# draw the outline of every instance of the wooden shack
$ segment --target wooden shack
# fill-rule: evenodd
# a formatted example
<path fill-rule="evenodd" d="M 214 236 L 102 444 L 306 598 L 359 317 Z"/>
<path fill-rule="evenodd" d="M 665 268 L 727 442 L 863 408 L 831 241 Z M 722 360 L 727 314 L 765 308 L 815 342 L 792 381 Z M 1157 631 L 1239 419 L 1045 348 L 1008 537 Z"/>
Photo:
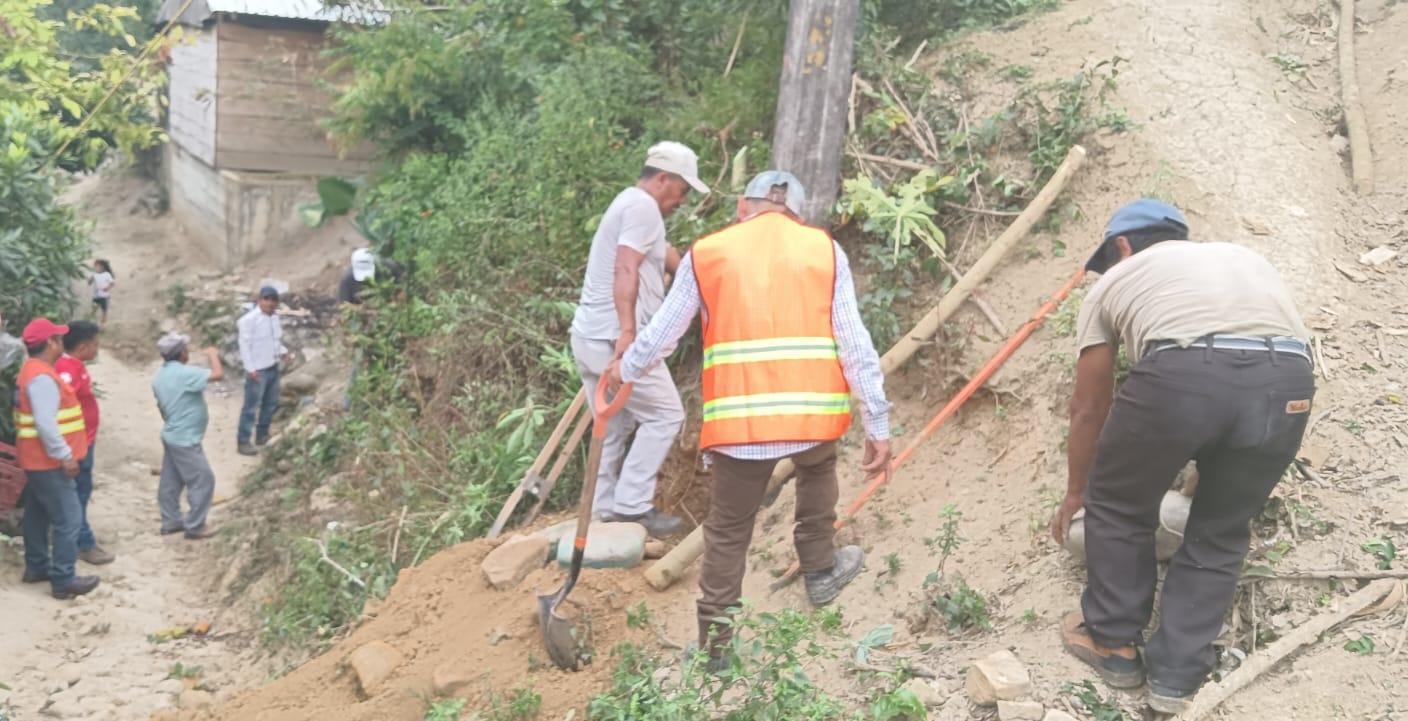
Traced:
<path fill-rule="evenodd" d="M 335 22 L 379 23 L 375 14 L 345 8 L 326 8 L 317 0 L 193 0 L 182 12 L 187 0 L 167 0 L 157 18 L 163 24 L 179 12 L 178 22 L 186 28 L 185 39 L 172 50 L 169 68 L 168 144 L 164 174 L 173 211 L 222 266 L 236 266 L 272 245 L 296 243 L 307 231 L 298 218 L 297 206 L 317 198 L 314 189 L 318 177 L 360 175 L 370 167 L 371 147 L 339 148 L 319 122 L 328 114 L 332 99 L 327 91 L 329 27 Z"/>

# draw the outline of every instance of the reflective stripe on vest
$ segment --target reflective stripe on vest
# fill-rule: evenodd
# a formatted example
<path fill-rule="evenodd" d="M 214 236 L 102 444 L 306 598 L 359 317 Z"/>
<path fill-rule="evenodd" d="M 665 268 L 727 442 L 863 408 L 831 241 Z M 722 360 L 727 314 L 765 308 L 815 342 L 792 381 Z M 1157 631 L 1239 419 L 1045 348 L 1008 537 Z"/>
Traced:
<path fill-rule="evenodd" d="M 721 364 L 781 360 L 827 359 L 838 359 L 837 345 L 833 337 L 790 337 L 717 343 L 704 350 L 704 369 Z"/>
<path fill-rule="evenodd" d="M 850 413 L 850 393 L 815 393 L 793 392 L 789 393 L 774 393 L 718 398 L 705 402 L 703 410 L 703 421 L 720 420 L 734 418 L 811 414 L 829 415 Z"/>
<path fill-rule="evenodd" d="M 83 416 L 81 406 L 72 406 L 59 409 L 56 415 L 59 433 L 63 435 L 79 432 L 86 432 L 86 426 Z M 32 415 L 16 412 L 15 416 L 16 438 L 38 438 L 39 435 Z"/>
<path fill-rule="evenodd" d="M 850 396 L 832 329 L 831 308 L 835 279 L 835 250 L 829 235 L 778 213 L 765 213 L 699 240 L 690 253 L 704 308 L 703 421 L 700 447 L 791 441 L 825 441 L 840 438 L 850 423 Z"/>

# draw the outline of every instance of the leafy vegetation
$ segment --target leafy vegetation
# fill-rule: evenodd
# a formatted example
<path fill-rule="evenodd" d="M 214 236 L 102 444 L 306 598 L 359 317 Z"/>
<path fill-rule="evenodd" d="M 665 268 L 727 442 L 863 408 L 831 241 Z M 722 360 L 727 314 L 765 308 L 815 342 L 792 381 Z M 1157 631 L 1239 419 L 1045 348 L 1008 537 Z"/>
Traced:
<path fill-rule="evenodd" d="M 528 687 L 517 687 L 509 694 L 507 699 L 500 698 L 497 694 L 491 693 L 489 699 L 489 708 L 486 713 L 486 721 L 532 721 L 539 716 L 542 700 L 540 695 Z"/>
<path fill-rule="evenodd" d="M 265 611 L 265 640 L 278 645 L 326 641 L 346 627 L 368 597 L 384 594 L 401 568 L 484 531 L 578 387 L 577 369 L 566 345 L 589 239 L 612 197 L 636 178 L 645 148 L 662 139 L 680 140 L 700 152 L 701 176 L 719 191 L 681 209 L 667 221 L 671 241 L 688 241 L 731 222 L 730 184 L 767 164 L 786 20 L 786 2 L 737 0 L 700 4 L 615 0 L 532 3 L 487 1 L 398 12 L 386 26 L 337 28 L 338 95 L 327 128 L 345 145 L 373 141 L 385 154 L 374 180 L 328 186 L 321 203 L 306 209 L 310 223 L 343 209 L 354 185 L 352 214 L 378 251 L 408 268 L 400 287 L 377 289 L 342 327 L 361 361 L 351 396 L 354 413 L 327 422 L 325 433 L 291 435 L 269 454 L 253 489 L 276 484 L 295 501 L 334 477 L 338 496 L 359 498 L 356 509 L 332 529 L 270 524 L 261 549 L 289 578 Z M 849 182 L 840 210 L 856 222 L 841 234 L 863 272 L 862 314 L 882 349 L 904 330 L 916 287 L 942 289 L 957 253 L 949 225 L 967 217 L 953 207 L 980 201 L 1005 209 L 1023 201 L 1052 169 L 1043 163 L 1098 125 L 1110 67 L 1094 69 L 1065 84 L 1035 84 L 999 116 L 973 123 L 930 89 L 932 81 L 885 46 L 896 38 L 909 48 L 1051 4 L 1045 0 L 867 0 L 856 67 L 868 89 L 859 107 L 858 147 L 898 157 L 908 153 L 909 109 L 937 132 L 933 170 L 899 176 L 862 172 Z M 686 338 L 677 354 L 679 378 L 694 375 L 698 344 Z M 993 160 L 1005 143 L 1031 166 L 996 173 Z M 580 456 L 565 472 L 554 498 L 573 498 Z M 949 23 L 892 25 L 915 8 Z M 322 561 L 317 541 L 357 582 Z M 298 460 L 288 475 L 274 470 L 283 459 Z"/>
<path fill-rule="evenodd" d="M 903 688 L 897 688 L 880 694 L 871 702 L 866 718 L 876 721 L 922 721 L 927 718 L 927 710 L 922 701 L 910 690 Z"/>
<path fill-rule="evenodd" d="M 929 574 L 923 585 L 925 610 L 929 615 L 942 621 L 950 633 L 959 634 L 971 631 L 986 631 L 992 629 L 988 606 L 989 602 L 985 596 L 973 589 L 961 578 L 951 580 L 937 573 Z"/>
<path fill-rule="evenodd" d="M 938 532 L 935 536 L 926 538 L 922 541 L 932 551 L 939 552 L 939 561 L 935 572 L 941 573 L 946 562 L 957 550 L 962 544 L 964 540 L 959 533 L 959 527 L 963 514 L 953 502 L 945 505 L 940 514 L 940 524 Z"/>
<path fill-rule="evenodd" d="M 1375 640 L 1370 634 L 1362 634 L 1356 638 L 1352 639 L 1344 644 L 1343 648 L 1348 651 L 1357 655 L 1371 655 L 1375 649 Z"/>
<path fill-rule="evenodd" d="M 1092 681 L 1084 680 L 1079 683 L 1066 683 L 1064 691 L 1068 696 L 1072 696 L 1090 715 L 1092 721 L 1130 721 L 1129 716 L 1119 707 L 1115 696 L 1103 697 Z"/>
<path fill-rule="evenodd" d="M 181 680 L 195 678 L 199 677 L 203 670 L 202 666 L 197 665 L 189 666 L 178 661 L 170 667 L 167 678 Z"/>
<path fill-rule="evenodd" d="M 839 220 L 866 241 L 885 242 L 891 251 L 883 254 L 867 244 L 859 262 L 871 281 L 860 297 L 863 317 L 878 345 L 887 346 L 907 327 L 913 295 L 905 290 L 918 285 L 933 285 L 941 292 L 973 235 L 991 229 L 991 214 L 1016 213 L 1059 167 L 1070 148 L 1098 129 L 1119 133 L 1132 127 L 1125 114 L 1108 104 L 1124 60 L 1118 57 L 1086 67 L 1065 80 L 1043 81 L 1009 66 L 992 70 L 990 57 L 979 51 L 941 53 L 929 72 L 916 57 L 894 51 L 904 37 L 879 25 L 861 40 L 857 51 L 857 118 L 848 146 L 857 175 L 845 181 L 838 206 Z M 974 117 L 966 104 L 953 99 L 978 93 L 975 84 L 989 77 L 1017 87 L 1009 102 L 988 117 Z M 982 18 L 1047 5 L 1043 3 L 973 3 L 950 3 L 950 8 Z M 1052 214 L 1054 227 L 1077 208 Z M 1052 254 L 1064 255 L 1064 247 L 1053 240 Z M 924 26 L 917 18 L 912 18 L 906 29 Z M 1025 164 L 1012 162 L 1014 153 L 1022 154 Z M 944 82 L 934 83 L 933 70 Z"/>
<path fill-rule="evenodd" d="M 1361 549 L 1374 557 L 1376 561 L 1376 567 L 1380 570 L 1391 570 L 1393 562 L 1397 559 L 1397 548 L 1392 539 L 1388 538 L 1377 538 L 1363 545 Z"/>
<path fill-rule="evenodd" d="M 721 651 L 726 666 L 716 674 L 708 671 L 706 653 L 696 652 L 670 673 L 658 673 L 671 666 L 667 661 L 632 644 L 619 645 L 612 654 L 618 660 L 611 689 L 589 702 L 587 717 L 591 721 L 675 721 L 683 719 L 718 718 L 730 720 L 769 719 L 776 721 L 810 721 L 843 717 L 843 705 L 812 682 L 805 669 L 811 662 L 833 653 L 820 641 L 839 629 L 839 617 L 827 611 L 809 615 L 787 610 L 776 613 L 740 613 L 730 618 L 736 636 Z"/>
<path fill-rule="evenodd" d="M 935 570 L 926 576 L 923 582 L 917 617 L 912 624 L 916 630 L 925 627 L 932 621 L 941 622 L 950 633 L 959 634 L 972 631 L 983 631 L 992 629 L 988 600 L 984 595 L 968 586 L 961 577 L 950 577 L 944 573 L 944 566 L 964 541 L 958 530 L 963 515 L 954 504 L 947 504 L 941 512 L 939 529 L 936 535 L 924 539 L 924 544 L 933 552 L 938 553 L 939 559 Z"/>
<path fill-rule="evenodd" d="M 16 331 L 35 316 L 69 317 L 74 308 L 70 283 L 80 276 L 89 246 L 87 231 L 70 210 L 58 202 L 66 180 L 60 170 L 91 170 L 116 149 L 129 153 L 149 147 L 164 137 L 156 124 L 163 71 L 157 63 L 141 59 L 139 50 L 153 49 L 166 39 L 153 40 L 141 49 L 132 33 L 142 22 L 133 8 L 97 3 L 67 7 L 60 19 L 47 0 L 3 0 L 0 4 L 0 114 L 0 312 L 9 327 Z M 80 35 L 90 41 L 118 39 L 121 43 L 96 56 L 79 58 L 80 51 L 72 45 Z M 0 370 L 0 396 L 9 397 L 14 368 Z M 13 440 L 10 413 L 0 414 L 0 440 Z"/>
<path fill-rule="evenodd" d="M 523 3 L 488 0 L 441 9 L 400 13 L 383 29 L 342 28 L 338 70 L 350 78 L 327 125 L 347 143 L 370 139 L 387 151 L 387 168 L 357 193 L 357 215 L 378 240 L 378 251 L 409 268 L 402 288 L 384 288 L 343 326 L 363 361 L 352 394 L 356 410 L 317 438 L 297 437 L 268 455 L 265 483 L 274 483 L 278 460 L 300 458 L 288 483 L 307 494 L 338 469 L 356 468 L 338 477 L 348 495 L 360 498 L 357 517 L 321 535 L 330 555 L 366 583 L 358 586 L 321 561 L 312 544 L 269 537 L 265 552 L 277 555 L 292 579 L 266 611 L 266 639 L 279 644 L 326 639 L 354 618 L 368 595 L 385 594 L 400 567 L 417 563 L 444 546 L 481 535 L 577 388 L 577 371 L 566 344 L 589 237 L 612 197 L 634 181 L 648 145 L 667 138 L 686 142 L 701 153 L 701 176 L 720 179 L 738 147 L 765 158 L 785 23 L 782 3 L 721 2 L 680 8 L 668 2 Z M 727 222 L 730 210 L 714 195 L 670 218 L 671 239 L 692 238 Z M 569 466 L 554 498 L 574 498 L 575 470 Z M 401 554 L 389 558 L 392 536 L 399 533 Z M 387 523 L 406 509 L 404 524 Z"/>
<path fill-rule="evenodd" d="M 467 700 L 458 698 L 439 700 L 429 704 L 424 717 L 424 721 L 459 721 L 461 712 L 467 704 Z"/>

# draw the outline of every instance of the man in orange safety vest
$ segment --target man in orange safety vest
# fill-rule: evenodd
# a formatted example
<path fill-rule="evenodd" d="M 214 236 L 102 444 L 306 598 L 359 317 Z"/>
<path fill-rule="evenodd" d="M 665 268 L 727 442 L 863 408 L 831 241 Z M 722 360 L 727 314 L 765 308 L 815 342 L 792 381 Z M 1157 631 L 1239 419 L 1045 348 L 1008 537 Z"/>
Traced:
<path fill-rule="evenodd" d="M 90 592 L 100 583 L 97 576 L 76 576 L 77 542 L 83 515 L 74 479 L 89 449 L 82 407 L 74 390 L 58 376 L 53 364 L 63 353 L 63 339 L 69 328 L 39 317 L 28 324 L 21 335 L 29 354 L 16 379 L 15 417 L 16 446 L 19 463 L 27 478 L 21 501 L 25 509 L 23 524 L 25 567 L 22 579 L 24 583 L 50 582 L 53 597 L 66 600 Z"/>
<path fill-rule="evenodd" d="M 720 622 L 739 602 L 754 525 L 772 469 L 781 458 L 790 458 L 797 467 L 795 543 L 809 599 L 817 607 L 832 602 L 863 567 L 864 555 L 859 546 L 834 547 L 836 505 L 839 494 L 836 473 L 836 444 L 850 425 L 852 390 L 859 395 L 866 439 L 862 469 L 871 475 L 884 471 L 890 460 L 888 412 L 879 358 L 859 315 L 854 287 L 845 254 L 825 231 L 805 225 L 797 218 L 806 196 L 802 185 L 791 173 L 769 170 L 752 179 L 738 203 L 737 224 L 699 240 L 681 262 L 673 286 L 659 311 L 618 363 L 608 369 L 608 384 L 641 378 L 680 339 L 698 312 L 703 318 L 703 418 L 700 447 L 709 454 L 714 476 L 710 512 L 703 525 L 705 544 L 698 605 L 700 646 L 709 648 L 711 667 L 720 668 L 722 645 L 731 638 L 731 626 Z"/>

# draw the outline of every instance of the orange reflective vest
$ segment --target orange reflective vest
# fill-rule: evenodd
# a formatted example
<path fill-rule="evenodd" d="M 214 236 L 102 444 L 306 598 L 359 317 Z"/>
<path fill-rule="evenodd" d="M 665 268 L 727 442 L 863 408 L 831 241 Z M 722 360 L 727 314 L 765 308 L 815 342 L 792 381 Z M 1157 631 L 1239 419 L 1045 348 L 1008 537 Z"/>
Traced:
<path fill-rule="evenodd" d="M 836 268 L 833 242 L 826 232 L 805 225 L 782 213 L 769 211 L 697 241 L 690 253 L 704 308 L 703 419 L 700 448 L 784 441 L 830 441 L 841 437 L 850 424 L 850 392 L 841 367 L 832 325 L 832 307 Z"/>
<path fill-rule="evenodd" d="M 88 442 L 82 409 L 76 394 L 57 374 L 52 365 L 31 357 L 24 362 L 16 382 L 18 402 L 14 417 L 16 430 L 16 446 L 20 467 L 27 471 L 40 471 L 60 468 L 62 464 L 49 456 L 38 433 L 28 392 L 29 385 L 38 377 L 45 376 L 52 378 L 59 389 L 60 405 L 57 415 L 59 430 L 70 448 L 75 460 L 81 460 L 87 456 Z"/>

